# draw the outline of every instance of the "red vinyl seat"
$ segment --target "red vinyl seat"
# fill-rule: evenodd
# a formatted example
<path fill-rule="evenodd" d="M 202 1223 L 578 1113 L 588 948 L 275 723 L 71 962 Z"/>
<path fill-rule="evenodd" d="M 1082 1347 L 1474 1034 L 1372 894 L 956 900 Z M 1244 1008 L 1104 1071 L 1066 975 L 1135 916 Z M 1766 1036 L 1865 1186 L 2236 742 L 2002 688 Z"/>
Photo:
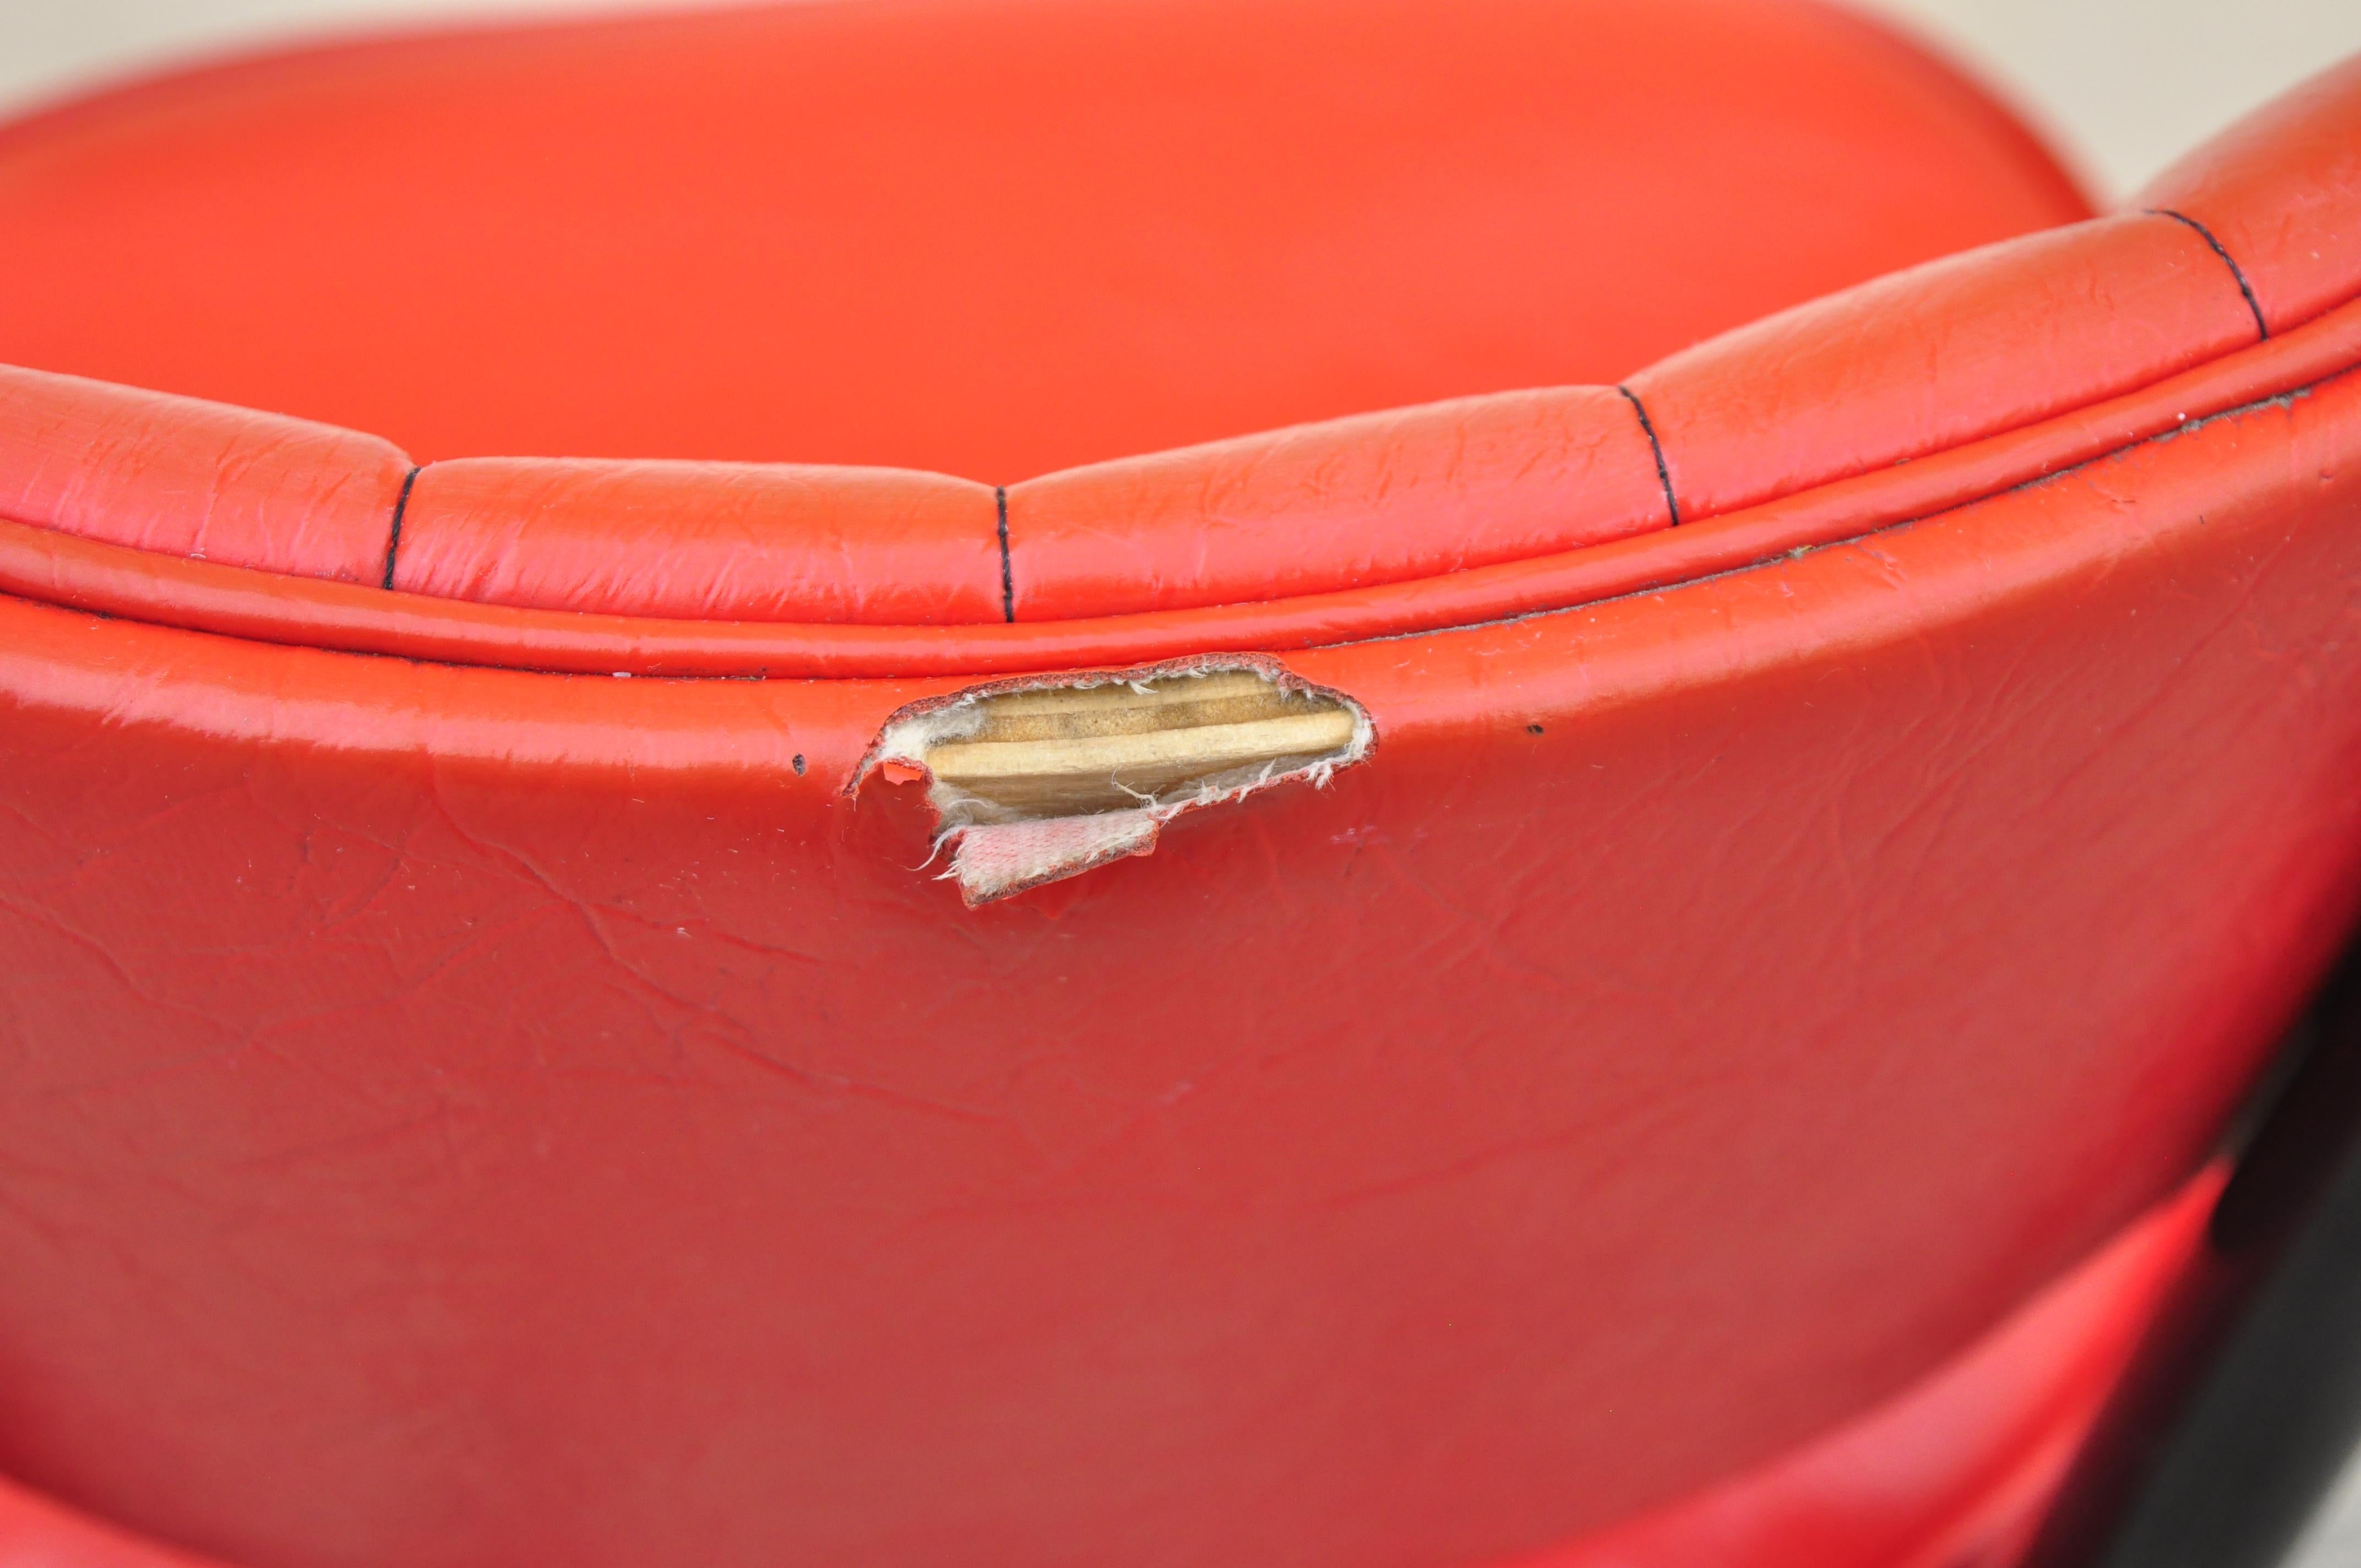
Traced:
<path fill-rule="evenodd" d="M 2361 828 L 2361 66 L 2328 72 L 2102 215 L 2008 112 L 1906 40 L 1796 1 L 850 0 L 380 39 L 221 65 L 100 93 L 0 133 L 0 928 L 14 956 L 0 1032 L 1 1563 L 744 1564 L 1920 1565 L 2012 1562 L 2201 1225 L 2222 1132 L 2355 916 Z"/>

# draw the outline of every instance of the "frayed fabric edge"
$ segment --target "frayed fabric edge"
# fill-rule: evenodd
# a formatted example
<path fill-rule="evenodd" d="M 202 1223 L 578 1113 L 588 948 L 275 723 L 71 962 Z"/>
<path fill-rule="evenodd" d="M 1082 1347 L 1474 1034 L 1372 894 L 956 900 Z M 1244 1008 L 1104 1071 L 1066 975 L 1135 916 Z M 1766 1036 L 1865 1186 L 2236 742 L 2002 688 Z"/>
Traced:
<path fill-rule="evenodd" d="M 972 909 L 1155 850 L 1164 823 L 1186 813 L 1230 803 L 1280 784 L 1301 782 L 1323 789 L 1336 771 L 1365 760 L 1376 747 L 1375 729 L 1364 707 L 1342 692 L 1306 681 L 1267 654 L 1202 655 L 1135 668 L 1000 680 L 911 704 L 890 717 L 844 787 L 851 795 L 880 771 L 924 780 L 938 825 L 928 860 L 949 850 L 950 861 L 937 879 L 953 881 Z M 1332 702 L 1352 718 L 1351 737 L 1344 748 L 1305 762 L 1265 761 L 1202 777 L 1159 795 L 1139 795 L 1137 807 L 1064 816 L 1015 817 L 938 778 L 926 762 L 932 747 L 972 736 L 983 723 L 988 699 L 1014 693 L 1129 685 L 1144 690 L 1152 685 L 1233 671 L 1251 672 L 1279 690 Z"/>

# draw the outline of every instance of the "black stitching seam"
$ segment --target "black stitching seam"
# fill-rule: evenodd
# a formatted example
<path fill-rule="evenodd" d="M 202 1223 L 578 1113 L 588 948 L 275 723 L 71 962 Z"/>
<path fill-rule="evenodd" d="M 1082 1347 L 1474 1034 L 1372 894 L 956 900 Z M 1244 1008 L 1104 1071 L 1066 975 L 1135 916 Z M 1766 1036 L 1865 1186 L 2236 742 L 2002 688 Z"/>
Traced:
<path fill-rule="evenodd" d="M 1627 386 L 1620 384 L 1615 389 L 1632 407 L 1650 445 L 1667 506 L 1671 527 L 1680 527 L 1681 518 L 1671 483 L 1665 455 L 1651 419 L 1641 400 Z"/>
<path fill-rule="evenodd" d="M 1009 537 L 1005 488 L 995 488 L 997 516 L 997 533 L 1000 554 L 1005 621 L 1014 623 L 1014 607 L 1013 573 Z"/>
<path fill-rule="evenodd" d="M 401 488 L 392 516 L 386 553 L 382 586 L 387 591 L 394 587 L 396 558 L 403 519 L 413 484 L 422 470 L 414 466 L 407 473 Z"/>
<path fill-rule="evenodd" d="M 2183 224 L 2199 235 L 2229 269 L 2257 326 L 2258 341 L 2269 339 L 2270 332 L 2255 293 L 2238 263 L 2205 225 L 2180 212 L 2169 209 L 2147 209 L 2150 214 L 2166 217 Z"/>
<path fill-rule="evenodd" d="M 2047 487 L 2136 449 L 2171 440 L 2210 424 L 2274 407 L 2290 408 L 2330 381 L 2361 371 L 2361 364 L 2323 375 L 2318 380 L 2206 415 L 2149 437 L 2131 441 L 2085 460 L 2022 482 L 1938 507 L 1934 511 L 1873 526 L 1861 532 L 1783 551 L 1772 556 L 1683 578 L 1570 603 L 1505 613 L 1487 619 L 1413 630 L 1381 632 L 1310 647 L 1323 651 L 1510 625 L 1692 587 L 1777 565 L 1805 554 L 1857 544 L 2020 491 Z"/>

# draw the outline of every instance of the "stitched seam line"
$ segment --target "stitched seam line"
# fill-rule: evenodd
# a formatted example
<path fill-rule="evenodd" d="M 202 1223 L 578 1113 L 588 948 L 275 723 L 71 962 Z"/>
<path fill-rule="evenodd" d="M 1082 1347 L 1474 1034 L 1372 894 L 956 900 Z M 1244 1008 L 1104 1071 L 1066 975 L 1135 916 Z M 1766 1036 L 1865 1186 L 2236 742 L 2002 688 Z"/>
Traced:
<path fill-rule="evenodd" d="M 1802 555 L 1849 546 L 1931 521 L 2023 491 L 2046 487 L 2112 459 L 2184 434 L 2206 425 L 2274 407 L 2290 408 L 2327 383 L 2361 369 L 2357 365 L 2324 374 L 2310 382 L 2219 411 L 2166 431 L 2131 442 L 2037 477 L 1937 507 L 1934 510 L 1881 523 L 1856 533 L 1784 550 L 1765 558 L 1719 568 L 1702 574 L 1574 601 L 1422 630 L 1380 632 L 1339 641 L 1307 645 L 1305 651 L 1323 651 L 1511 625 L 1587 609 L 1620 601 L 1647 598 L 1747 573 L 1780 566 Z"/>
<path fill-rule="evenodd" d="M 1672 527 L 1681 526 L 1681 518 L 1671 483 L 1665 455 L 1652 421 L 1640 399 L 1626 386 L 1618 383 L 1616 389 L 1632 407 L 1650 446 L 1664 497 Z"/>
<path fill-rule="evenodd" d="M 404 515 L 413 485 L 422 469 L 413 466 L 406 475 L 400 490 L 392 515 L 385 557 L 382 587 L 387 590 L 393 590 L 397 554 Z"/>
<path fill-rule="evenodd" d="M 997 536 L 999 549 L 1003 594 L 1004 621 L 1014 623 L 1013 572 L 1008 525 L 1005 487 L 996 487 Z"/>
<path fill-rule="evenodd" d="M 2257 299 L 2239 264 L 2205 225 L 2180 212 L 2169 209 L 2148 209 L 2148 213 L 2180 222 L 2194 231 L 2228 268 L 2257 324 L 2259 341 L 2269 339 L 2270 332 Z"/>

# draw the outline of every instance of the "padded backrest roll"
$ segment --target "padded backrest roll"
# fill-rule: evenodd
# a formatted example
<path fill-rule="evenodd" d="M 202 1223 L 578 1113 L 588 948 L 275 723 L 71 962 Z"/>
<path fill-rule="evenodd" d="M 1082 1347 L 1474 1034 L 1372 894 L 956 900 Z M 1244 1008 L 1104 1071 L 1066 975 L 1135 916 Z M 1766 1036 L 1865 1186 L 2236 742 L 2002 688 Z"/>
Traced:
<path fill-rule="evenodd" d="M 1325 422 L 1071 469 L 1009 488 L 1016 619 L 1056 620 L 1254 600 L 1414 578 L 1597 543 L 1665 526 L 1669 516 L 1646 436 L 1631 403 L 1610 388 L 1576 387 L 1472 398 Z"/>
<path fill-rule="evenodd" d="M 1632 378 L 1630 386 L 1652 413 L 1684 518 L 1699 519 L 1941 450 L 2131 389 L 2257 341 L 2257 328 L 2229 269 L 2188 225 L 2154 214 L 2124 214 L 2021 238 L 1931 263 L 1774 315 L 1675 356 Z"/>
<path fill-rule="evenodd" d="M 522 458 L 471 458 L 433 464 L 421 471 L 405 510 L 390 585 L 407 592 L 516 607 L 691 618 L 956 625 L 1002 620 L 1005 611 L 996 497 L 992 487 L 944 476 L 881 468 Z"/>
<path fill-rule="evenodd" d="M 303 576 L 377 583 L 384 572 L 390 530 L 411 461 L 381 438 L 302 420 L 32 369 L 0 366 L 0 517 L 115 544 Z"/>

